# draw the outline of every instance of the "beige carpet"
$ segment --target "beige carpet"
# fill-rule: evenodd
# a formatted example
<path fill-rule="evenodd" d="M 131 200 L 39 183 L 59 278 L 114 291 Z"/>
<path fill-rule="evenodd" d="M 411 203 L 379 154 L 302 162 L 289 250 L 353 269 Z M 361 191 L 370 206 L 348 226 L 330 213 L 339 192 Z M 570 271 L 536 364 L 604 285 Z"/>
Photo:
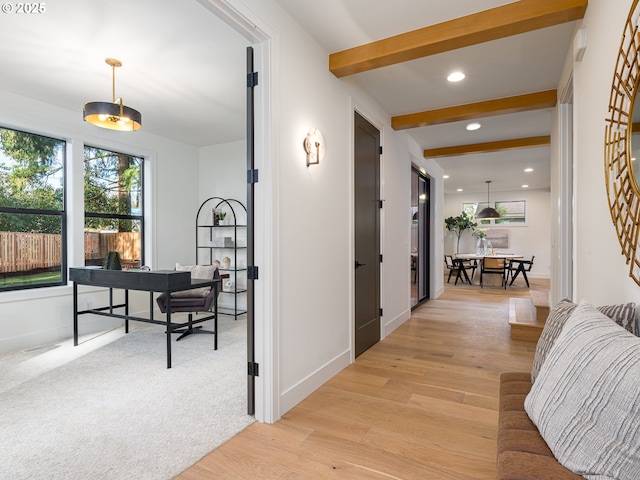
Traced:
<path fill-rule="evenodd" d="M 213 351 L 213 335 L 194 335 L 172 344 L 173 368 L 166 369 L 166 338 L 162 327 L 136 323 L 136 329 L 127 335 L 116 332 L 85 341 L 80 347 L 50 345 L 40 349 L 0 357 L 2 384 L 0 388 L 0 480 L 53 479 L 65 480 L 114 479 L 159 480 L 172 478 L 254 421 L 246 412 L 246 321 L 221 317 L 218 351 Z M 10 375 L 7 370 L 18 372 Z"/>

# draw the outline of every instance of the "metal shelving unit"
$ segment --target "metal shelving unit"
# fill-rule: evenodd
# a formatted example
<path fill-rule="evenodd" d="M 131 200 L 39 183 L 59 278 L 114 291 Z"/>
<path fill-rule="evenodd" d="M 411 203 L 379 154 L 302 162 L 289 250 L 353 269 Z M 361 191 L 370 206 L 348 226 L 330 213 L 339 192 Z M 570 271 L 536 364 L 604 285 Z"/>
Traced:
<path fill-rule="evenodd" d="M 216 260 L 220 262 L 219 270 L 222 281 L 221 296 L 218 303 L 218 314 L 237 317 L 246 313 L 247 271 L 247 228 L 246 224 L 247 216 L 246 208 L 239 200 L 216 197 L 212 197 L 201 203 L 196 216 L 196 263 L 202 265 L 212 265 Z M 224 263 L 224 258 L 229 258 L 229 266 Z M 220 214 L 224 214 L 224 219 L 219 219 Z M 229 281 L 233 282 L 230 289 Z"/>

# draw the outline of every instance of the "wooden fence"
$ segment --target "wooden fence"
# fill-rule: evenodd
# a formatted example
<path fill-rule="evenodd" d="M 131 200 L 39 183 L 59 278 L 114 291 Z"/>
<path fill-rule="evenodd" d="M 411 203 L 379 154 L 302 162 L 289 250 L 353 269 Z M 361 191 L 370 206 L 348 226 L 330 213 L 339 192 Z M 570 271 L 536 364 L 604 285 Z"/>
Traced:
<path fill-rule="evenodd" d="M 85 259 L 103 259 L 108 251 L 118 251 L 123 260 L 140 260 L 140 232 L 109 232 L 105 233 L 93 232 L 85 232 L 84 241 Z"/>
<path fill-rule="evenodd" d="M 16 232 L 0 232 L 0 273 L 22 272 L 47 269 L 61 266 L 62 243 L 60 234 L 40 234 Z M 134 262 L 140 260 L 140 232 L 107 233 L 85 232 L 84 249 L 85 260 L 100 260 L 110 251 L 119 251 L 124 262 Z"/>

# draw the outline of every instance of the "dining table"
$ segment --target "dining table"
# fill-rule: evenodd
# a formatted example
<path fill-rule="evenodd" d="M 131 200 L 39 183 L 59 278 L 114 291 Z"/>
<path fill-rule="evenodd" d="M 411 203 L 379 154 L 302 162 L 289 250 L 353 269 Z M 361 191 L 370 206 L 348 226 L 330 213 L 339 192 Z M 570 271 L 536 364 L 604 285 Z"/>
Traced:
<path fill-rule="evenodd" d="M 501 258 L 510 260 L 513 259 L 520 259 L 524 256 L 520 254 L 510 253 L 502 253 L 496 252 L 494 253 L 479 254 L 477 253 L 462 253 L 456 254 L 454 258 L 454 262 L 458 261 L 461 262 L 472 260 L 482 261 L 486 258 Z M 465 269 L 462 269 L 462 273 L 465 278 L 469 284 L 473 284 L 473 279 L 469 279 Z M 476 272 L 480 270 L 479 265 Z"/>
<path fill-rule="evenodd" d="M 487 257 L 490 258 L 495 258 L 516 259 L 523 258 L 523 255 L 511 253 L 480 254 L 466 253 L 462 253 L 460 254 L 456 254 L 455 258 L 463 260 L 479 259 L 483 259 Z"/>

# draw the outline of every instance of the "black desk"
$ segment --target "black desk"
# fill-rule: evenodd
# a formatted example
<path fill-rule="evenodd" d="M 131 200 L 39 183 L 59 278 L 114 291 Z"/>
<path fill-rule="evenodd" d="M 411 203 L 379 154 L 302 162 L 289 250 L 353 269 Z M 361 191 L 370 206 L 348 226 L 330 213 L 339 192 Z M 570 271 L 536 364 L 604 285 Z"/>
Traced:
<path fill-rule="evenodd" d="M 205 280 L 191 279 L 190 272 L 169 270 L 161 271 L 134 271 L 108 270 L 93 267 L 69 268 L 69 278 L 73 282 L 74 340 L 74 346 L 78 346 L 78 316 L 86 313 L 125 319 L 125 332 L 129 333 L 129 320 L 162 325 L 166 325 L 167 368 L 171 368 L 171 333 L 188 325 L 184 323 L 171 323 L 171 293 L 201 287 L 217 288 L 218 279 Z M 109 288 L 109 306 L 78 311 L 78 284 L 105 287 Z M 137 317 L 129 315 L 128 290 L 150 291 L 150 318 Z M 166 294 L 167 300 L 166 321 L 154 320 L 153 315 L 154 308 L 153 299 L 153 292 Z M 218 328 L 217 299 L 216 294 L 213 304 L 213 315 L 195 320 L 193 324 L 201 323 L 214 318 L 215 338 L 214 349 L 217 349 L 217 332 Z M 113 288 L 125 290 L 125 303 L 113 305 Z M 124 314 L 115 313 L 113 309 L 124 308 Z"/>

